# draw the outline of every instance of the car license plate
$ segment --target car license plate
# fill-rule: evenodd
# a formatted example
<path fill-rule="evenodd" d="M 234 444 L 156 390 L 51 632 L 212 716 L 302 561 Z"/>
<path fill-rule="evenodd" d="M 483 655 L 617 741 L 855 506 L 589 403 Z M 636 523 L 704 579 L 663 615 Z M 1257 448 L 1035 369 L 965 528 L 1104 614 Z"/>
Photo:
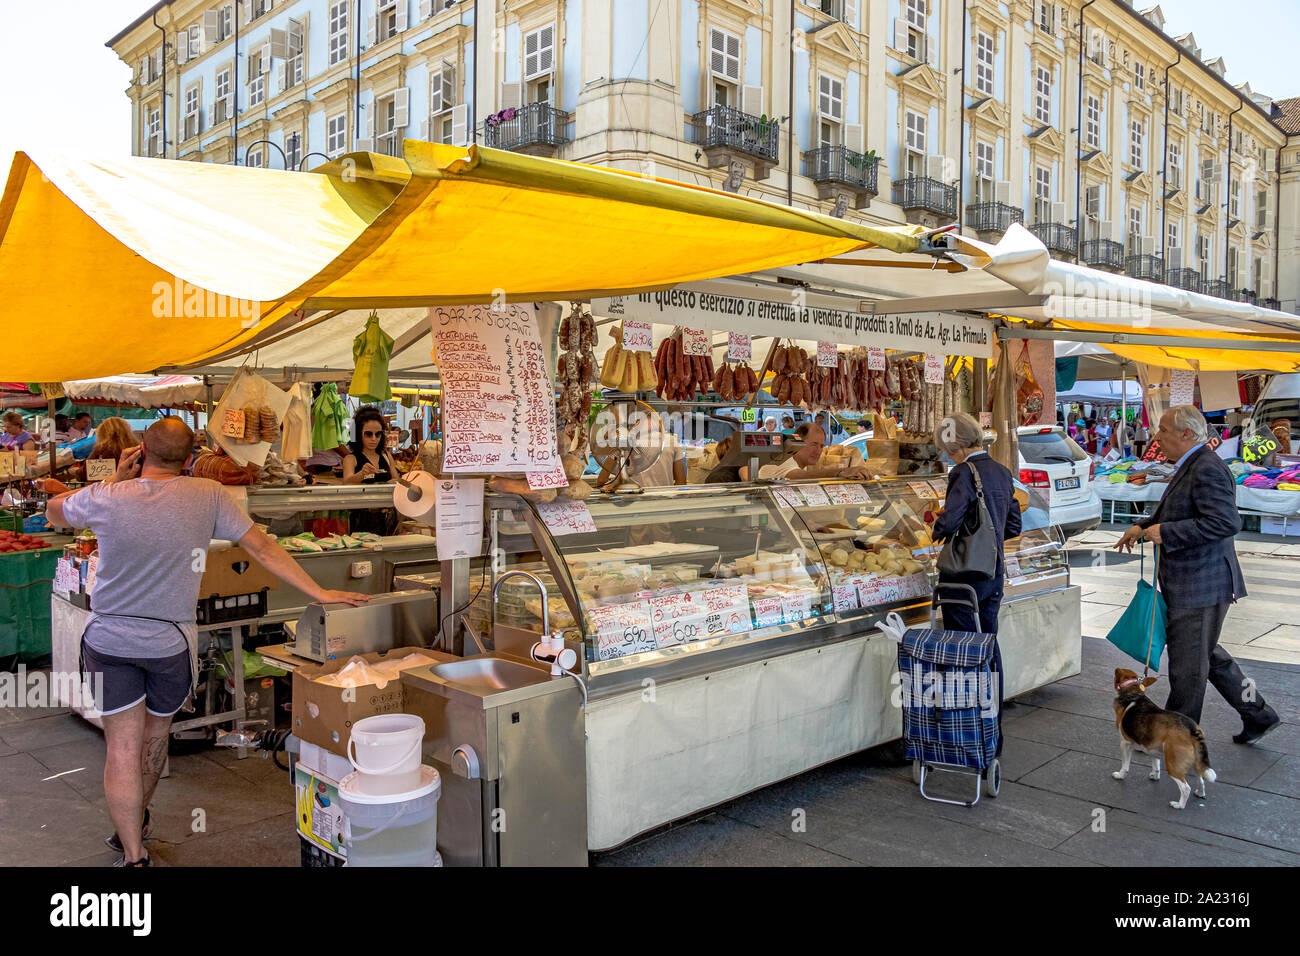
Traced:
<path fill-rule="evenodd" d="M 1063 490 L 1078 489 L 1080 486 L 1080 479 L 1076 477 L 1057 479 L 1055 485 L 1057 490 Z"/>

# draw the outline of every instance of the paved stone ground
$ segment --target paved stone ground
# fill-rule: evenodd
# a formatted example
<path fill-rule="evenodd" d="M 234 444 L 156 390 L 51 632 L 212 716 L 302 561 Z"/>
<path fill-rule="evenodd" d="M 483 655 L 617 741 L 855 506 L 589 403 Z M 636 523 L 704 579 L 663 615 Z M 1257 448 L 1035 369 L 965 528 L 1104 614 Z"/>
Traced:
<path fill-rule="evenodd" d="M 1300 865 L 1300 626 L 1293 609 L 1300 578 L 1300 545 L 1243 535 L 1238 544 L 1251 595 L 1229 614 L 1223 641 L 1286 723 L 1254 748 L 1230 743 L 1240 721 L 1211 689 L 1202 723 L 1219 779 L 1204 802 L 1193 798 L 1182 812 L 1168 806 L 1177 789 L 1167 778 L 1154 783 L 1136 768 L 1123 783 L 1110 778 L 1119 758 L 1111 706 L 1112 669 L 1128 660 L 1101 639 L 1130 598 L 1137 577 L 1138 561 L 1106 550 L 1118 534 L 1101 530 L 1071 542 L 1072 580 L 1083 587 L 1083 673 L 1019 698 L 1006 710 L 1003 793 L 970 809 L 923 801 L 906 767 L 887 766 L 878 753 L 856 755 L 759 791 L 596 858 L 597 865 Z M 115 857 L 101 842 L 111 831 L 102 790 L 104 748 L 100 732 L 62 709 L 41 711 L 0 710 L 0 865 L 109 865 Z M 289 776 L 268 760 L 215 750 L 171 759 L 171 776 L 161 783 L 153 804 L 155 862 L 165 865 L 298 865 L 299 856 Z M 195 808 L 202 808 L 205 829 L 195 833 Z M 795 811 L 802 811 L 803 829 L 792 828 Z M 953 779 L 940 792 L 957 790 Z"/>

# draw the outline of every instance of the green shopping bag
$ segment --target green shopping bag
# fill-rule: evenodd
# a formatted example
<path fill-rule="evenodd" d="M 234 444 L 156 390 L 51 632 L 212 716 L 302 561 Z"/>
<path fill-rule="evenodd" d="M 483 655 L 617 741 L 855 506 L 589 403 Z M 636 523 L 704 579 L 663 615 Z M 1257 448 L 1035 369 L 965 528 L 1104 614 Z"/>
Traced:
<path fill-rule="evenodd" d="M 1165 646 L 1167 614 L 1166 604 L 1162 594 L 1157 588 L 1160 547 L 1155 547 L 1155 573 L 1150 584 L 1144 578 L 1144 547 L 1141 552 L 1140 578 L 1135 596 L 1123 614 L 1107 635 L 1107 640 L 1136 660 L 1144 663 L 1144 677 L 1147 669 L 1158 672 L 1160 658 Z"/>

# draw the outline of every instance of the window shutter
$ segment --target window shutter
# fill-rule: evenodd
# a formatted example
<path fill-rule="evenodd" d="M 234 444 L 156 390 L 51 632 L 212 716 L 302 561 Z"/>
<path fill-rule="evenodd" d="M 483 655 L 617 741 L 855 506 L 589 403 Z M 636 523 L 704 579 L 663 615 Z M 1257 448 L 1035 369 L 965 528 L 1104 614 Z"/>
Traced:
<path fill-rule="evenodd" d="M 1054 223 L 1064 223 L 1066 220 L 1066 208 L 1064 203 L 1052 203 L 1050 208 L 1051 220 Z"/>
<path fill-rule="evenodd" d="M 271 56 L 276 59 L 285 60 L 289 59 L 289 46 L 288 33 L 284 30 L 273 28 L 270 32 L 270 41 Z"/>
<path fill-rule="evenodd" d="M 452 145 L 465 146 L 468 140 L 468 108 L 464 103 L 453 107 L 451 112 L 452 116 Z"/>
<path fill-rule="evenodd" d="M 453 65 L 443 62 L 440 73 L 442 108 L 447 109 L 454 105 L 456 101 L 455 88 L 455 69 Z"/>
<path fill-rule="evenodd" d="M 403 86 L 394 93 L 394 129 L 405 129 L 409 122 L 409 89 Z"/>
<path fill-rule="evenodd" d="M 432 142 L 430 128 L 431 122 L 429 118 L 421 119 L 420 128 L 420 139 L 425 142 Z"/>
<path fill-rule="evenodd" d="M 178 66 L 183 65 L 188 61 L 189 47 L 188 30 L 178 31 L 175 40 L 175 47 L 176 61 Z"/>
<path fill-rule="evenodd" d="M 943 181 L 943 174 L 944 158 L 940 156 L 927 156 L 926 161 L 926 174 L 928 178 L 938 181 Z"/>
<path fill-rule="evenodd" d="M 277 75 L 278 91 L 283 92 L 291 87 L 288 66 L 284 61 L 277 66 Z"/>
<path fill-rule="evenodd" d="M 554 26 L 546 26 L 541 31 L 541 47 L 539 51 L 540 69 L 547 74 L 553 70 L 554 52 Z"/>
<path fill-rule="evenodd" d="M 433 14 L 433 5 L 432 0 L 420 0 L 418 15 L 421 21 L 431 18 Z"/>
<path fill-rule="evenodd" d="M 1086 215 L 1090 218 L 1095 219 L 1099 217 L 1101 210 L 1101 190 L 1100 186 L 1089 186 L 1086 191 Z"/>
<path fill-rule="evenodd" d="M 893 46 L 897 50 L 906 52 L 908 45 L 908 26 L 905 20 L 901 17 L 894 20 L 894 41 Z"/>
<path fill-rule="evenodd" d="M 408 27 L 408 9 L 407 0 L 398 0 L 396 14 L 396 28 L 398 33 L 404 32 Z"/>
<path fill-rule="evenodd" d="M 517 82 L 508 82 L 501 85 L 501 104 L 502 108 L 517 108 L 521 106 L 522 102 L 522 91 L 521 84 Z"/>
<path fill-rule="evenodd" d="M 1011 185 L 1010 181 L 996 181 L 994 187 L 994 195 L 995 201 L 1005 204 L 1010 204 L 1010 193 Z"/>
<path fill-rule="evenodd" d="M 1165 267 L 1167 270 L 1174 271 L 1182 268 L 1182 251 L 1181 247 L 1173 246 L 1166 249 L 1165 260 Z"/>
<path fill-rule="evenodd" d="M 429 99 L 430 105 L 429 112 L 430 116 L 435 116 L 447 108 L 443 92 L 445 75 L 435 71 L 431 76 L 430 83 Z"/>
<path fill-rule="evenodd" d="M 924 54 L 925 62 L 932 67 L 937 68 L 938 64 L 938 43 L 934 42 L 932 37 L 927 34 L 923 38 Z"/>
<path fill-rule="evenodd" d="M 534 31 L 525 35 L 524 42 L 524 51 L 525 55 L 524 66 L 524 74 L 526 80 L 540 73 L 538 52 L 540 36 L 539 31 Z"/>
<path fill-rule="evenodd" d="M 203 34 L 204 42 L 209 45 L 215 44 L 218 40 L 218 23 L 219 11 L 215 10 L 206 10 L 203 15 Z"/>
<path fill-rule="evenodd" d="M 856 124 L 846 124 L 845 130 L 844 142 L 847 148 L 853 152 L 862 153 L 864 144 L 864 129 L 862 125 Z"/>
<path fill-rule="evenodd" d="M 206 109 L 206 128 L 211 128 L 215 123 L 215 105 L 209 105 Z"/>
<path fill-rule="evenodd" d="M 1277 150 L 1273 148 L 1266 148 L 1264 151 L 1264 167 L 1266 171 L 1271 172 L 1276 169 L 1277 161 Z"/>
<path fill-rule="evenodd" d="M 367 110 L 367 119 L 366 117 L 364 128 L 367 135 L 363 137 L 359 137 L 356 142 L 356 150 L 363 152 L 372 152 L 374 147 L 373 132 L 374 128 L 373 117 L 374 112 L 377 108 L 377 102 L 372 100 L 371 104 Z"/>
<path fill-rule="evenodd" d="M 724 36 L 726 41 L 726 77 L 734 81 L 740 82 L 740 41 L 738 37 L 729 34 Z"/>
<path fill-rule="evenodd" d="M 367 48 L 373 48 L 376 44 L 378 12 L 375 14 L 367 18 L 367 40 L 366 42 Z"/>
<path fill-rule="evenodd" d="M 843 8 L 844 10 L 844 22 L 854 30 L 858 30 L 858 23 L 857 0 L 844 0 Z"/>
<path fill-rule="evenodd" d="M 742 111 L 753 116 L 762 116 L 762 86 L 750 86 L 748 85 L 743 87 L 742 94 Z"/>
<path fill-rule="evenodd" d="M 818 111 L 823 116 L 829 116 L 831 113 L 831 78 L 823 74 L 819 74 L 819 88 Z"/>

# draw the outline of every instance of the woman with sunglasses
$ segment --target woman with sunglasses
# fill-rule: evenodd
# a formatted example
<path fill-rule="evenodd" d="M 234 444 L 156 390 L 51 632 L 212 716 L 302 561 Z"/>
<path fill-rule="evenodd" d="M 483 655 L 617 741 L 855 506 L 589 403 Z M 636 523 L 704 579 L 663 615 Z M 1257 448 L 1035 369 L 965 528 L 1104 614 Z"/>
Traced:
<path fill-rule="evenodd" d="M 374 406 L 362 406 L 354 416 L 354 440 L 348 443 L 349 452 L 343 459 L 343 483 L 372 485 L 394 482 L 397 469 L 386 447 L 385 437 L 388 426 L 380 411 Z M 382 535 L 391 533 L 396 525 L 396 512 L 392 508 L 351 511 L 349 527 L 351 532 L 369 532 Z"/>

